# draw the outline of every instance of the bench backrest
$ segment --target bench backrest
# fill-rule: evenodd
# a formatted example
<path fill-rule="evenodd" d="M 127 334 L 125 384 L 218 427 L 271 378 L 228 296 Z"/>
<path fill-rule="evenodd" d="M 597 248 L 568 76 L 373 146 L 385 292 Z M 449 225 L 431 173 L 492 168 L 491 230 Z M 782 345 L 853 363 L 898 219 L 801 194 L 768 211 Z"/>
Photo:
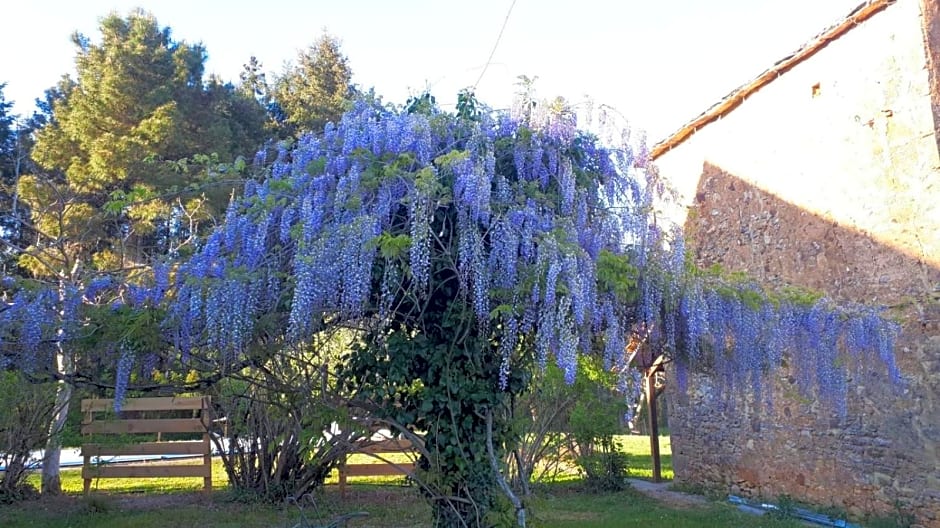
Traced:
<path fill-rule="evenodd" d="M 121 406 L 121 415 L 133 414 L 127 418 L 114 416 L 114 401 L 110 399 L 82 399 L 81 409 L 84 416 L 81 429 L 84 435 L 114 434 L 118 435 L 157 434 L 158 441 L 107 443 L 86 443 L 82 445 L 84 490 L 88 494 L 92 480 L 98 478 L 203 477 L 205 491 L 211 490 L 211 444 L 208 430 L 210 423 L 210 397 L 177 397 L 131 398 L 125 400 Z M 202 465 L 141 465 L 132 462 L 140 462 L 142 458 L 192 456 L 202 456 Z M 202 433 L 202 439 L 191 441 L 159 441 L 163 433 Z M 177 415 L 183 410 L 189 417 L 166 417 L 171 412 Z M 125 457 L 112 460 L 122 465 L 112 465 L 104 457 Z M 146 418 L 136 417 L 141 413 L 146 413 Z"/>

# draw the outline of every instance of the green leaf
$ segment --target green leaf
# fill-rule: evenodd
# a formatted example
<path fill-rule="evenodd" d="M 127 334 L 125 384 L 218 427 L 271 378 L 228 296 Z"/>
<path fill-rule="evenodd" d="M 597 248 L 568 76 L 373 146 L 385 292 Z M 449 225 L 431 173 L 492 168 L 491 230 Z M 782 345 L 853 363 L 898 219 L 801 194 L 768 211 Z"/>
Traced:
<path fill-rule="evenodd" d="M 505 304 L 500 304 L 491 311 L 489 315 L 490 320 L 495 320 L 499 318 L 503 314 L 511 315 L 513 311 L 512 306 Z"/>
<path fill-rule="evenodd" d="M 312 176 L 317 176 L 323 174 L 325 170 L 326 166 L 326 157 L 320 157 L 308 163 L 305 169 L 308 174 Z"/>
<path fill-rule="evenodd" d="M 615 254 L 605 249 L 599 255 L 597 261 L 597 282 L 600 290 L 612 292 L 623 303 L 634 303 L 637 297 L 636 287 L 638 274 L 637 268 L 631 264 L 628 256 Z"/>
<path fill-rule="evenodd" d="M 396 259 L 402 256 L 409 250 L 411 243 L 411 237 L 405 234 L 393 235 L 387 232 L 383 232 L 371 242 L 379 249 L 381 256 L 386 259 Z"/>

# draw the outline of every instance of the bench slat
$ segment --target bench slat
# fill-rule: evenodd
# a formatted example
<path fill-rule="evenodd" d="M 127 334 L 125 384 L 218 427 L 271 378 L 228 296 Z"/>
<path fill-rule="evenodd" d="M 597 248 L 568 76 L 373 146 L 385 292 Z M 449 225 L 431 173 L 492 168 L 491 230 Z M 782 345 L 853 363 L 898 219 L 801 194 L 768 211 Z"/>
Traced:
<path fill-rule="evenodd" d="M 150 442 L 126 444 L 83 444 L 81 450 L 82 456 L 106 456 L 129 455 L 200 455 L 206 452 L 206 443 L 201 441 Z"/>
<path fill-rule="evenodd" d="M 413 444 L 409 440 L 403 439 L 393 440 L 381 441 L 374 444 L 367 444 L 355 450 L 356 453 L 372 454 L 387 453 L 413 451 Z"/>
<path fill-rule="evenodd" d="M 184 410 L 198 410 L 208 408 L 208 402 L 206 397 L 154 397 L 152 398 L 130 398 L 124 401 L 121 407 L 121 411 L 161 411 Z M 82 412 L 95 412 L 114 411 L 114 399 L 84 399 L 81 406 Z"/>
<path fill-rule="evenodd" d="M 208 429 L 200 418 L 188 418 L 186 419 L 135 419 L 108 421 L 95 421 L 82 425 L 82 434 L 121 434 L 144 433 L 203 433 Z"/>

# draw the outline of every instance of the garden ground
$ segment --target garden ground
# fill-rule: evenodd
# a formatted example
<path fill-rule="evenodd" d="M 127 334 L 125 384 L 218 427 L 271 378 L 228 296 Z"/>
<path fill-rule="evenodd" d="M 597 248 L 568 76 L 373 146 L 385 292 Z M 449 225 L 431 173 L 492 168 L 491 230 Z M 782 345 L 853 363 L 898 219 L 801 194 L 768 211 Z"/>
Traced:
<path fill-rule="evenodd" d="M 65 495 L 0 507 L 0 524 L 5 527 L 91 528 L 224 527 L 291 527 L 300 520 L 300 510 L 295 506 L 271 505 L 238 501 L 228 490 L 221 465 L 215 467 L 216 489 L 210 497 L 200 492 L 201 479 L 105 479 L 100 481 L 96 492 L 86 498 L 81 495 L 80 470 L 64 470 L 62 474 Z M 638 491 L 639 485 L 619 493 L 591 494 L 581 492 L 576 479 L 537 486 L 533 497 L 528 501 L 532 527 L 597 528 L 637 526 L 652 527 L 756 527 L 783 528 L 803 526 L 795 522 L 747 515 L 726 504 L 699 497 L 660 493 L 650 496 Z M 430 527 L 430 510 L 416 488 L 404 486 L 401 478 L 352 479 L 347 498 L 340 498 L 336 486 L 328 485 L 317 497 L 319 516 L 309 504 L 303 510 L 311 521 L 353 511 L 367 511 L 369 516 L 349 523 L 349 527 Z M 626 437 L 623 445 L 631 457 L 631 476 L 643 478 L 652 472 L 645 437 Z M 671 478 L 668 438 L 664 438 L 664 475 Z"/>

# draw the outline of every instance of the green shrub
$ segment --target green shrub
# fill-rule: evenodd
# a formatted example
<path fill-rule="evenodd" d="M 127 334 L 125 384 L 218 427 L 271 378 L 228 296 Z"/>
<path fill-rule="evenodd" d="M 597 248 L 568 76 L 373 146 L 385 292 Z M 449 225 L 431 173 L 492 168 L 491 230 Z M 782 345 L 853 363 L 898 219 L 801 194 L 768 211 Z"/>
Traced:
<path fill-rule="evenodd" d="M 603 369 L 600 359 L 583 357 L 579 362 L 578 378 L 574 386 L 578 399 L 571 412 L 568 424 L 575 460 L 584 479 L 585 487 L 592 492 L 618 491 L 625 488 L 628 465 L 628 457 L 618 450 L 614 437 L 622 431 L 620 420 L 627 410 L 623 396 L 615 391 L 616 379 L 614 374 Z"/>
<path fill-rule="evenodd" d="M 625 454 L 617 451 L 612 447 L 608 450 L 599 450 L 589 455 L 581 455 L 577 461 L 584 478 L 584 485 L 587 491 L 594 493 L 601 493 L 621 491 L 627 487 L 626 478 L 629 465 L 629 457 Z"/>
<path fill-rule="evenodd" d="M 0 476 L 0 504 L 34 497 L 38 492 L 25 481 L 31 460 L 30 453 L 44 445 L 54 405 L 55 387 L 51 384 L 36 384 L 28 382 L 19 372 L 9 371 L 0 371 L 0 450 L 0 462 L 6 469 Z"/>

